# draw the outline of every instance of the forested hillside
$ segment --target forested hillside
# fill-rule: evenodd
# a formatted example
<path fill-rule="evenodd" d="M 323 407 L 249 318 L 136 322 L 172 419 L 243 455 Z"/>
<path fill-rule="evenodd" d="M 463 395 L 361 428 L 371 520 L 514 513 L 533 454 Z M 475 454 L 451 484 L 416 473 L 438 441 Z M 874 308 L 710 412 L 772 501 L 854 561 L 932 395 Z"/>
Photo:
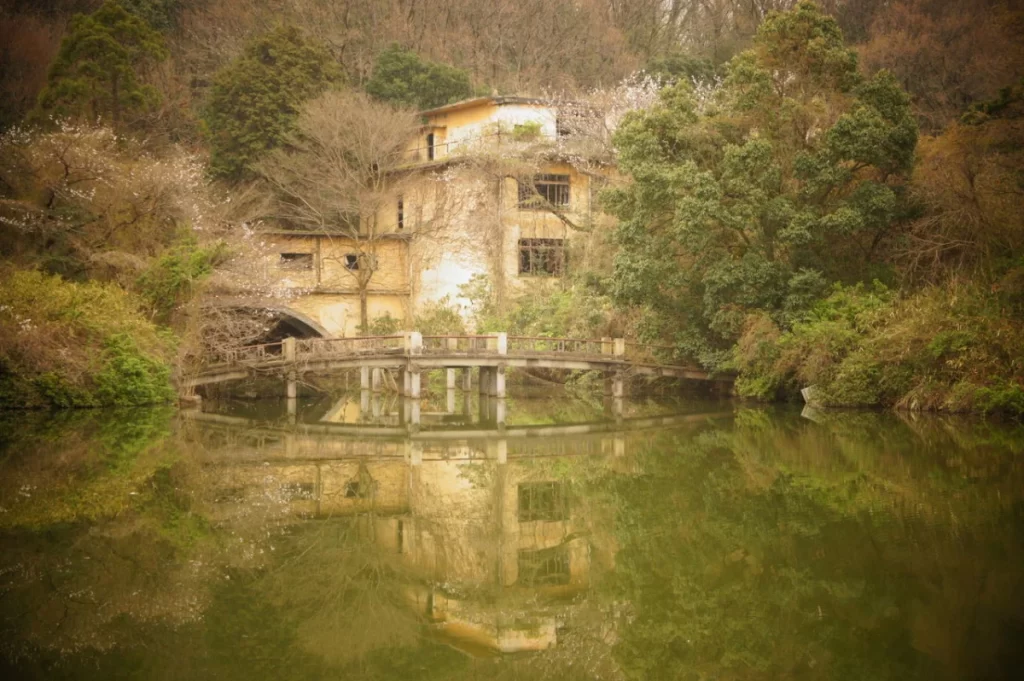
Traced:
<path fill-rule="evenodd" d="M 677 355 L 713 370 L 738 372 L 738 392 L 763 399 L 792 398 L 802 386 L 816 385 L 822 404 L 1024 412 L 1024 181 L 1021 155 L 1024 57 L 1024 6 L 1017 0 L 825 0 L 817 5 L 785 0 L 6 0 L 0 10 L 0 334 L 0 403 L 27 406 L 108 404 L 103 381 L 130 381 L 129 402 L 157 399 L 171 372 L 221 320 L 203 319 L 193 303 L 207 276 L 244 248 L 244 226 L 267 210 L 253 187 L 312 101 L 342 90 L 404 109 L 422 109 L 482 93 L 541 95 L 606 103 L 623 81 L 661 92 L 609 105 L 629 112 L 611 141 L 623 179 L 602 197 L 619 224 L 615 233 L 585 235 L 592 254 L 580 259 L 557 293 L 498 307 L 477 291 L 479 321 L 530 333 L 621 334 L 672 343 Z M 38 290 L 70 302 L 108 296 L 106 309 L 138 332 L 124 339 L 95 307 L 39 306 Z M 237 340 L 258 335 L 258 326 L 237 329 Z M 47 344 L 30 341 L 35 329 L 47 329 Z"/>

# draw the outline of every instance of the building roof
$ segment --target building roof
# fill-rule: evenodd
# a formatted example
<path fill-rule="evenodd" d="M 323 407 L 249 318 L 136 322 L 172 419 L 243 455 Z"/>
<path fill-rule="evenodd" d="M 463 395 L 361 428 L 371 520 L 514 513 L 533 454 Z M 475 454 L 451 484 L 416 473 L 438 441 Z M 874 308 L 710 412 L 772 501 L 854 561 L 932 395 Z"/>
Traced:
<path fill-rule="evenodd" d="M 509 104 L 526 104 L 549 105 L 553 102 L 547 99 L 517 96 L 486 96 L 466 99 L 442 106 L 420 112 L 421 116 L 427 117 L 459 110 L 490 104 L 498 106 Z"/>

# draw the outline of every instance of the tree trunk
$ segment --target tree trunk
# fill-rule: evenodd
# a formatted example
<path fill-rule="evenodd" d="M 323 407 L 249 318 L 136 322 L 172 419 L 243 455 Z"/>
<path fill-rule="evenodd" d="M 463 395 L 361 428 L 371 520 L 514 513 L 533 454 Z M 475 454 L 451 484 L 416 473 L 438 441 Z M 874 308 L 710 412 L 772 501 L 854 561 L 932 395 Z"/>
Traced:
<path fill-rule="evenodd" d="M 119 127 L 120 120 L 119 83 L 119 79 L 118 74 L 115 73 L 112 78 L 112 112 L 113 126 L 115 130 Z"/>
<path fill-rule="evenodd" d="M 360 301 L 360 315 L 361 335 L 369 335 L 368 308 L 368 297 L 367 286 L 364 285 L 360 287 L 359 295 Z"/>

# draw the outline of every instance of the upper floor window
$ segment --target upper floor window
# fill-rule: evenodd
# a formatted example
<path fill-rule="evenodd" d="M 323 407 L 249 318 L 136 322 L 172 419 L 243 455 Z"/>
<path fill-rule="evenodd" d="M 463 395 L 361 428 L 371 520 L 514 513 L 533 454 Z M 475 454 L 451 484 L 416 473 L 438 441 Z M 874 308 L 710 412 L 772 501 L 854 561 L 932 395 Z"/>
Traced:
<path fill-rule="evenodd" d="M 397 230 L 401 232 L 404 228 L 404 201 L 402 197 L 399 197 L 397 203 Z"/>
<path fill-rule="evenodd" d="M 568 207 L 570 203 L 570 176 L 566 174 L 538 174 L 533 177 L 531 181 L 524 182 L 520 181 L 518 195 L 520 209 L 546 209 L 552 207 Z"/>
<path fill-rule="evenodd" d="M 429 133 L 426 137 L 426 148 L 428 162 L 434 160 L 435 156 L 435 137 L 434 133 Z"/>
<path fill-rule="evenodd" d="M 283 269 L 298 270 L 309 270 L 313 269 L 313 253 L 280 253 L 279 267 Z"/>

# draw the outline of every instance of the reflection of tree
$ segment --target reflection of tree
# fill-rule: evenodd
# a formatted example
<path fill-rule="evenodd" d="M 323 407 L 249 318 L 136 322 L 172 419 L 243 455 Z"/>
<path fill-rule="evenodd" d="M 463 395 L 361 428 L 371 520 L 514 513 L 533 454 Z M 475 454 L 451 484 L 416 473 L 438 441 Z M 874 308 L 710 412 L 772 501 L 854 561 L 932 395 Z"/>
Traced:
<path fill-rule="evenodd" d="M 297 640 L 303 649 L 319 655 L 332 664 L 355 662 L 378 649 L 407 646 L 416 642 L 422 623 L 406 603 L 405 591 L 409 578 L 404 572 L 398 553 L 386 551 L 377 544 L 374 536 L 380 529 L 377 516 L 370 514 L 308 523 L 293 529 L 275 551 L 280 554 L 271 568 L 254 584 L 254 588 L 295 623 Z"/>
<path fill-rule="evenodd" d="M 732 430 L 710 430 L 691 440 L 664 439 L 640 459 L 643 475 L 609 482 L 620 499 L 616 527 L 621 549 L 616 556 L 615 596 L 631 604 L 615 655 L 631 678 L 776 678 L 794 676 L 818 679 L 999 678 L 1017 643 L 998 638 L 1011 626 L 1021 626 L 1019 608 L 1024 602 L 1024 583 L 1015 567 L 1023 556 L 1020 530 L 1004 512 L 987 505 L 970 526 L 951 524 L 959 511 L 970 511 L 975 497 L 956 499 L 947 517 L 915 512 L 951 500 L 952 481 L 915 475 L 913 459 L 891 443 L 911 443 L 914 437 L 891 422 L 864 432 L 857 442 L 856 429 L 823 428 L 812 423 L 742 414 Z M 884 431 L 891 437 L 888 449 L 871 440 Z M 1015 474 L 1018 499 L 1022 471 L 1018 465 Z M 880 472 L 889 475 L 890 487 L 882 486 Z M 946 437 L 945 451 L 958 451 Z"/>

